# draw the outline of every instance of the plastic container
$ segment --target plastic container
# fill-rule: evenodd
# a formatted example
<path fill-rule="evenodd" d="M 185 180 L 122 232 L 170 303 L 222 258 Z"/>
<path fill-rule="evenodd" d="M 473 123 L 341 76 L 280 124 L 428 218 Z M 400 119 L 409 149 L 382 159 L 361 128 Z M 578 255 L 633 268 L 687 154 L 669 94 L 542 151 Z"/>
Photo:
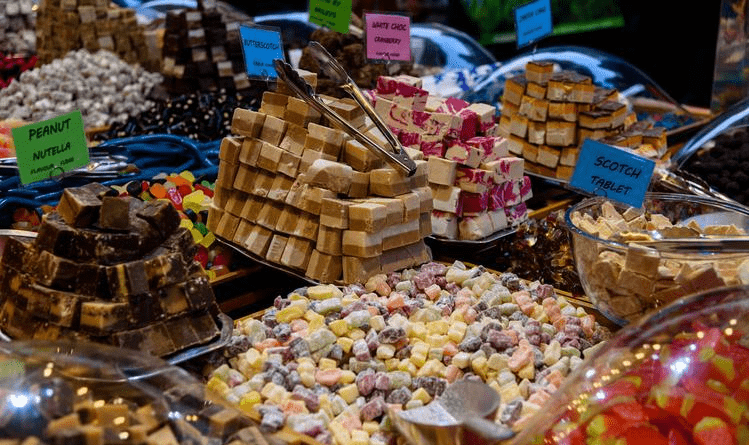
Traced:
<path fill-rule="evenodd" d="M 741 271 L 749 269 L 749 263 L 745 263 L 747 253 L 734 253 L 709 250 L 685 252 L 668 251 L 653 247 L 645 249 L 615 240 L 619 232 L 603 238 L 575 224 L 575 215 L 588 215 L 595 220 L 602 215 L 604 206 L 612 205 L 620 214 L 626 212 L 629 206 L 613 202 L 603 197 L 591 197 L 583 200 L 567 210 L 565 219 L 572 236 L 575 264 L 585 293 L 605 316 L 621 326 L 636 320 L 649 311 L 687 295 L 717 287 L 728 285 L 741 284 Z M 749 234 L 749 212 L 730 203 L 710 198 L 675 194 L 649 193 L 646 197 L 641 211 L 649 221 L 654 213 L 666 217 L 672 225 L 687 225 L 691 222 L 700 226 L 703 231 L 706 227 L 731 224 Z M 651 235 L 657 235 L 664 231 L 649 231 Z M 643 229 L 637 235 L 649 233 Z"/>
<path fill-rule="evenodd" d="M 259 432 L 242 412 L 222 404 L 200 382 L 185 371 L 156 358 L 140 353 L 97 344 L 30 341 L 0 343 L 0 439 L 25 439 L 36 437 L 45 443 L 190 444 L 226 444 L 239 437 L 240 444 L 255 443 L 245 439 Z"/>
<path fill-rule="evenodd" d="M 622 330 L 577 369 L 543 409 L 529 421 L 510 445 L 562 445 L 607 444 L 626 445 L 639 444 L 660 445 L 683 444 L 705 445 L 732 444 L 749 444 L 749 348 L 749 286 L 718 289 L 691 296 L 674 303 Z"/>

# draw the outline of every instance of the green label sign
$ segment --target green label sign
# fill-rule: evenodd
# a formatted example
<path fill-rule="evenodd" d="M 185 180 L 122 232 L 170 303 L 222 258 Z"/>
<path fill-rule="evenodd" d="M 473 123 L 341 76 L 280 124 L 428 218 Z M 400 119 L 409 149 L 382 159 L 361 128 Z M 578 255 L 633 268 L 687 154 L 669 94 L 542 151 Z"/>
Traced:
<path fill-rule="evenodd" d="M 309 13 L 309 21 L 316 24 L 320 25 L 341 33 L 348 33 L 351 16 L 352 6 L 352 0 L 310 0 Z"/>
<path fill-rule="evenodd" d="M 66 172 L 85 165 L 89 162 L 89 155 L 82 118 L 79 110 L 48 120 L 12 129 L 21 183 L 27 184 L 60 175 Z"/>

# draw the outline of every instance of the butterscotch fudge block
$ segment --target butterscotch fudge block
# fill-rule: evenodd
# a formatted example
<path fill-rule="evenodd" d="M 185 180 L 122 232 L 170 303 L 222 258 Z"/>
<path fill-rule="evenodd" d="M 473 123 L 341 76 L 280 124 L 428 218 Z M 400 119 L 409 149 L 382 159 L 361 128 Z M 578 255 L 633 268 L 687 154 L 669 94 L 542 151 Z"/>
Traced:
<path fill-rule="evenodd" d="M 284 203 L 287 195 L 294 181 L 293 179 L 283 175 L 276 175 L 273 182 L 272 186 L 267 195 L 268 199 L 282 203 Z"/>
<path fill-rule="evenodd" d="M 208 209 L 208 216 L 206 226 L 210 231 L 215 233 L 218 226 L 219 221 L 223 213 L 223 210 L 215 205 L 215 201 Z"/>
<path fill-rule="evenodd" d="M 226 162 L 220 162 L 219 164 L 215 188 L 224 188 L 228 189 L 232 188 L 239 165 Z"/>
<path fill-rule="evenodd" d="M 314 243 L 317 241 L 319 228 L 319 220 L 316 216 L 305 212 L 301 212 L 292 234 L 298 237 L 310 240 Z"/>
<path fill-rule="evenodd" d="M 382 231 L 385 228 L 387 220 L 387 207 L 379 203 L 366 201 L 359 203 L 352 203 L 349 207 L 349 230 L 360 231 L 370 233 L 374 233 Z"/>
<path fill-rule="evenodd" d="M 264 123 L 260 132 L 259 139 L 260 139 L 270 144 L 278 146 L 283 139 L 288 123 L 282 119 L 274 116 L 266 115 Z"/>
<path fill-rule="evenodd" d="M 101 199 L 92 191 L 82 187 L 76 188 L 68 188 L 64 190 L 58 205 L 57 211 L 66 223 L 72 227 L 81 227 L 88 226 L 99 219 L 99 215 L 101 206 Z"/>
<path fill-rule="evenodd" d="M 343 162 L 351 166 L 354 170 L 362 172 L 367 172 L 380 167 L 383 165 L 383 161 L 372 151 L 357 141 L 349 138 L 344 144 L 342 158 Z"/>
<path fill-rule="evenodd" d="M 346 283 L 361 283 L 366 282 L 368 278 L 381 272 L 380 257 L 363 258 L 359 257 L 343 256 L 343 281 Z"/>
<path fill-rule="evenodd" d="M 392 168 L 381 168 L 370 171 L 370 193 L 374 195 L 385 197 L 394 197 L 406 193 L 410 190 L 410 178 L 400 173 L 399 171 Z"/>
<path fill-rule="evenodd" d="M 558 164 L 561 153 L 561 149 L 557 147 L 552 147 L 543 145 L 538 148 L 538 154 L 535 162 L 544 166 L 551 168 L 556 168 Z"/>
<path fill-rule="evenodd" d="M 503 108 L 503 113 L 499 120 L 498 127 L 498 131 L 500 136 L 507 138 L 510 134 L 511 120 L 510 114 L 504 114 L 505 110 Z"/>
<path fill-rule="evenodd" d="M 249 195 L 245 201 L 244 205 L 239 216 L 243 219 L 253 222 L 257 221 L 258 216 L 266 200 L 256 197 L 253 195 Z"/>
<path fill-rule="evenodd" d="M 518 113 L 533 121 L 542 122 L 546 121 L 548 112 L 549 102 L 544 99 L 538 99 L 525 95 L 521 100 Z"/>
<path fill-rule="evenodd" d="M 424 213 L 419 214 L 419 237 L 422 239 L 428 236 L 432 235 L 432 228 L 431 211 Z"/>
<path fill-rule="evenodd" d="M 509 117 L 519 112 L 519 104 L 515 104 L 510 102 L 503 99 L 502 102 L 502 114 L 507 116 Z"/>
<path fill-rule="evenodd" d="M 522 97 L 525 93 L 527 81 L 523 75 L 519 75 L 506 79 L 504 87 L 503 100 L 516 105 L 520 105 Z M 505 111 L 503 107 L 503 114 Z"/>
<path fill-rule="evenodd" d="M 343 274 L 343 266 L 342 257 L 338 255 L 328 255 L 316 249 L 311 254 L 305 275 L 322 283 L 334 283 L 340 280 Z"/>
<path fill-rule="evenodd" d="M 285 112 L 289 96 L 270 91 L 265 91 L 262 96 L 261 107 L 260 105 L 259 111 L 267 115 L 276 117 L 281 119 L 285 119 Z"/>
<path fill-rule="evenodd" d="M 256 196 L 264 198 L 267 197 L 268 193 L 272 188 L 275 176 L 263 170 L 258 170 L 256 174 L 251 193 Z"/>
<path fill-rule="evenodd" d="M 284 150 L 275 145 L 271 144 L 267 142 L 263 142 L 261 148 L 257 161 L 256 166 L 265 170 L 271 173 L 277 173 L 278 166 Z"/>
<path fill-rule="evenodd" d="M 306 127 L 311 123 L 319 124 L 321 118 L 321 114 L 306 102 L 295 97 L 288 97 L 288 101 L 285 108 L 284 119 L 288 122 L 299 126 Z"/>
<path fill-rule="evenodd" d="M 380 256 L 382 253 L 382 233 L 369 233 L 361 231 L 344 230 L 342 237 L 342 251 L 343 255 L 365 258 Z"/>
<path fill-rule="evenodd" d="M 278 220 L 274 230 L 283 234 L 289 235 L 294 234 L 298 221 L 301 216 L 303 212 L 297 209 L 287 205 L 288 206 L 284 206 Z"/>
<path fill-rule="evenodd" d="M 421 212 L 421 198 L 419 194 L 415 192 L 409 192 L 398 196 L 397 199 L 401 200 L 403 204 L 404 213 L 403 217 L 404 221 L 410 221 L 418 219 Z"/>
<path fill-rule="evenodd" d="M 575 166 L 568 166 L 559 164 L 557 167 L 554 177 L 558 179 L 565 180 L 569 180 L 572 178 L 574 171 Z"/>
<path fill-rule="evenodd" d="M 269 200 L 266 200 L 257 217 L 255 223 L 264 227 L 270 230 L 274 230 L 283 210 L 283 205 Z"/>
<path fill-rule="evenodd" d="M 295 70 L 304 81 L 312 87 L 313 92 L 317 85 L 317 73 L 316 73 L 301 69 L 297 69 Z M 276 84 L 276 92 L 284 95 L 292 96 L 296 94 L 287 86 L 283 80 L 279 78 Z"/>
<path fill-rule="evenodd" d="M 353 99 L 347 98 L 343 98 L 332 103 L 328 106 L 353 126 L 358 128 L 365 124 L 365 117 L 366 115 L 364 111 Z"/>
<path fill-rule="evenodd" d="M 316 249 L 323 253 L 335 256 L 340 256 L 342 253 L 342 238 L 343 230 L 322 225 L 320 225 L 318 231 L 318 237 L 316 241 Z"/>
<path fill-rule="evenodd" d="M 242 245 L 245 249 L 262 258 L 266 256 L 273 234 L 271 230 L 259 225 L 255 225 Z"/>
<path fill-rule="evenodd" d="M 231 241 L 232 241 L 238 245 L 243 245 L 249 236 L 255 224 L 247 220 L 239 218 L 240 220 L 236 230 L 234 236 Z"/>
<path fill-rule="evenodd" d="M 528 133 L 527 138 L 528 142 L 532 144 L 541 145 L 545 143 L 546 126 L 546 122 L 539 122 L 531 121 L 528 125 Z"/>
<path fill-rule="evenodd" d="M 279 263 L 290 268 L 299 270 L 306 271 L 313 249 L 313 243 L 309 240 L 292 236 L 288 240 Z"/>
<path fill-rule="evenodd" d="M 387 214 L 386 225 L 389 226 L 400 224 L 404 222 L 403 218 L 405 211 L 401 200 L 393 198 L 370 197 L 366 200 L 369 202 L 381 204 L 385 206 L 387 210 Z"/>
<path fill-rule="evenodd" d="M 439 185 L 450 186 L 454 184 L 456 178 L 457 166 L 457 162 L 453 160 L 441 158 L 434 156 L 430 156 L 427 161 L 428 179 L 430 183 Z"/>
<path fill-rule="evenodd" d="M 349 165 L 334 161 L 322 159 L 316 159 L 305 172 L 306 181 L 309 185 L 328 189 L 336 193 L 347 194 L 352 182 L 353 170 Z"/>
<path fill-rule="evenodd" d="M 546 144 L 552 146 L 568 146 L 575 145 L 576 137 L 576 123 L 560 121 L 548 121 L 546 124 Z"/>
<path fill-rule="evenodd" d="M 240 108 L 236 108 L 233 113 L 231 127 L 231 133 L 243 136 L 252 137 L 254 138 L 260 136 L 261 130 L 263 127 L 266 115 L 262 113 Z"/>
<path fill-rule="evenodd" d="M 340 153 L 344 140 L 345 133 L 340 130 L 312 123 L 307 126 L 308 132 L 307 137 L 305 140 L 305 149 L 310 149 L 324 153 L 337 159 Z"/>
<path fill-rule="evenodd" d="M 533 98 L 540 99 L 546 99 L 546 86 L 537 83 L 529 82 L 527 85 L 525 94 Z"/>
<path fill-rule="evenodd" d="M 592 83 L 591 78 L 572 71 L 561 71 L 563 72 L 553 73 L 547 84 L 547 99 L 554 101 L 566 101 L 580 103 L 592 103 L 595 87 Z"/>
<path fill-rule="evenodd" d="M 219 160 L 236 164 L 239 160 L 239 154 L 245 137 L 225 137 L 221 141 L 219 153 Z"/>
<path fill-rule="evenodd" d="M 421 238 L 421 231 L 420 222 L 418 219 L 403 223 L 403 224 L 387 227 L 380 233 L 382 240 L 382 250 L 388 250 L 404 246 L 419 241 Z"/>
<path fill-rule="evenodd" d="M 268 249 L 266 254 L 265 259 L 273 263 L 280 264 L 281 258 L 286 246 L 289 237 L 282 235 L 278 234 L 274 234 L 270 241 Z"/>
<path fill-rule="evenodd" d="M 322 202 L 326 199 L 335 198 L 336 194 L 329 190 L 318 187 L 307 187 L 302 191 L 301 200 L 298 206 L 299 209 L 312 214 L 317 215 L 321 215 Z"/>
<path fill-rule="evenodd" d="M 215 230 L 215 234 L 225 239 L 230 240 L 234 238 L 234 234 L 239 223 L 239 217 L 232 214 L 228 212 L 224 212 Z"/>
<path fill-rule="evenodd" d="M 529 61 L 525 67 L 525 77 L 529 82 L 533 82 L 537 84 L 544 85 L 549 81 L 554 71 L 554 66 L 553 62 L 547 61 Z"/>
<path fill-rule="evenodd" d="M 301 156 L 303 152 L 305 143 L 308 133 L 307 129 L 301 126 L 289 123 L 283 138 L 279 146 L 281 148 L 297 156 Z"/>
<path fill-rule="evenodd" d="M 572 102 L 558 102 L 550 101 L 548 107 L 548 115 L 549 119 L 566 121 L 569 122 L 576 122 L 578 113 L 577 109 L 578 105 Z"/>
<path fill-rule="evenodd" d="M 523 153 L 524 143 L 526 142 L 525 139 L 514 135 L 510 135 L 507 139 L 507 146 L 509 153 L 519 156 Z"/>
<path fill-rule="evenodd" d="M 530 162 L 531 163 L 536 163 L 538 158 L 539 150 L 539 145 L 533 144 L 528 142 L 524 142 L 521 157 Z"/>
<path fill-rule="evenodd" d="M 245 138 L 242 143 L 241 149 L 238 157 L 238 161 L 246 166 L 255 167 L 257 163 L 262 147 L 264 141 L 254 138 Z"/>
<path fill-rule="evenodd" d="M 236 216 L 240 216 L 248 198 L 249 194 L 238 190 L 233 190 L 231 193 L 224 210 Z"/>
<path fill-rule="evenodd" d="M 323 152 L 310 149 L 304 149 L 300 161 L 298 172 L 306 173 L 307 171 L 314 162 L 320 159 L 335 162 L 336 158 Z"/>
<path fill-rule="evenodd" d="M 301 162 L 301 157 L 294 154 L 288 151 L 284 150 L 282 153 L 277 166 L 277 172 L 282 174 L 289 178 L 296 178 L 298 173 Z"/>
<path fill-rule="evenodd" d="M 525 116 L 518 113 L 511 115 L 510 126 L 510 134 L 516 136 L 520 138 L 524 138 L 526 137 L 529 119 Z"/>
<path fill-rule="evenodd" d="M 251 167 L 249 167 L 243 164 L 239 164 L 239 166 L 234 177 L 234 180 L 232 185 L 233 189 L 248 193 L 253 193 L 255 181 L 257 174 L 257 170 Z"/>
<path fill-rule="evenodd" d="M 431 212 L 433 204 L 432 202 L 433 198 L 432 191 L 431 187 L 425 186 L 413 189 L 413 192 L 418 196 L 419 202 L 419 211 L 421 214 Z"/>
<path fill-rule="evenodd" d="M 320 224 L 333 228 L 344 229 L 349 229 L 349 208 L 352 202 L 350 201 L 332 198 L 325 198 L 321 200 L 320 219 Z"/>

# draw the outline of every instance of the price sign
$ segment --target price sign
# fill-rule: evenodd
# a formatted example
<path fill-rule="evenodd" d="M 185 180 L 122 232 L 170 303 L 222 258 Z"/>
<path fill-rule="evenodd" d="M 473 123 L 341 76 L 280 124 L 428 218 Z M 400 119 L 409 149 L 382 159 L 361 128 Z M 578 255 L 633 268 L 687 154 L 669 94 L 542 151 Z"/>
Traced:
<path fill-rule="evenodd" d="M 274 59 L 278 59 L 285 60 L 280 31 L 270 28 L 254 26 L 240 25 L 240 35 L 242 42 L 242 47 L 245 61 L 246 71 L 249 77 L 264 79 L 275 79 L 277 76 L 273 63 Z"/>
<path fill-rule="evenodd" d="M 60 175 L 66 172 L 85 165 L 89 163 L 89 154 L 81 112 L 77 110 L 48 120 L 12 129 L 12 134 L 15 145 L 20 178 L 22 184 L 28 184 Z"/>
<path fill-rule="evenodd" d="M 550 0 L 537 0 L 515 8 L 515 18 L 517 45 L 518 48 L 528 45 L 538 40 L 543 37 L 552 33 L 552 16 Z"/>
<path fill-rule="evenodd" d="M 384 60 L 411 61 L 410 30 L 410 18 L 406 16 L 394 14 L 365 13 L 364 17 L 365 21 L 366 37 L 365 41 L 366 47 L 366 58 L 372 60 Z"/>
<path fill-rule="evenodd" d="M 352 0 L 310 0 L 309 15 L 309 21 L 316 24 L 320 25 L 341 33 L 348 33 L 351 16 L 352 6 Z"/>
<path fill-rule="evenodd" d="M 631 152 L 588 139 L 582 145 L 570 185 L 579 189 L 639 208 L 643 203 L 644 197 L 650 183 L 655 165 L 654 161 L 637 155 Z"/>

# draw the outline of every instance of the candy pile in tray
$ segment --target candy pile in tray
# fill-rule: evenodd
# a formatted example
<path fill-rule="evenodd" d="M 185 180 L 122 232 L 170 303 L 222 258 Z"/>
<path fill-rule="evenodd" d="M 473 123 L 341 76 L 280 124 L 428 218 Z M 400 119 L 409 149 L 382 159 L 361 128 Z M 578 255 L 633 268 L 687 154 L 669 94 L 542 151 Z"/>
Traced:
<path fill-rule="evenodd" d="M 219 170 L 213 204 L 208 220 L 209 228 L 217 235 L 272 263 L 287 267 L 320 282 L 357 282 L 381 272 L 389 272 L 423 263 L 431 258 L 422 238 L 431 233 L 432 194 L 427 184 L 426 161 L 418 160 L 415 175 L 408 177 L 382 162 L 374 153 L 339 130 L 326 126 L 318 113 L 304 101 L 288 95 L 289 91 L 283 83 L 279 83 L 279 91 L 264 93 L 259 112 L 237 108 L 233 117 L 232 132 L 241 136 L 225 138 L 221 145 Z M 384 146 L 384 136 L 366 120 L 364 112 L 352 100 L 327 98 L 328 104 L 354 126 Z M 316 74 L 301 72 L 311 85 L 315 84 Z"/>
<path fill-rule="evenodd" d="M 144 34 L 143 26 L 138 24 L 134 9 L 120 7 L 105 0 L 41 0 L 37 14 L 36 30 L 37 34 L 36 48 L 40 64 L 46 64 L 55 59 L 64 57 L 69 51 L 84 49 L 94 52 L 101 50 L 112 51 L 129 63 L 136 63 L 148 59 L 148 48 Z"/>
<path fill-rule="evenodd" d="M 463 377 L 481 378 L 502 396 L 496 421 L 517 429 L 534 413 L 540 410 L 566 377 L 596 345 L 608 338 L 608 331 L 597 323 L 594 317 L 557 296 L 552 286 L 526 282 L 509 273 L 497 275 L 480 266 L 469 268 L 458 261 L 450 266 L 430 262 L 418 268 L 373 276 L 363 285 L 351 285 L 340 289 L 329 284 L 298 289 L 275 303 L 261 318 L 239 320 L 228 350 L 231 359 L 213 371 L 207 385 L 244 410 L 256 409 L 262 414 L 261 430 L 274 431 L 285 424 L 324 443 L 349 444 L 386 444 L 393 433 L 387 417 L 388 409 L 409 409 L 425 405 L 441 394 L 449 384 Z"/>
<path fill-rule="evenodd" d="M 11 55 L 16 54 L 27 56 L 36 53 L 36 36 L 35 32 L 36 22 L 36 14 L 33 0 L 0 0 L 0 48 Z"/>
<path fill-rule="evenodd" d="M 509 155 L 506 138 L 498 136 L 498 126 L 495 121 L 496 107 L 482 103 L 470 104 L 460 99 L 431 96 L 421 88 L 421 79 L 404 75 L 395 77 L 379 77 L 377 87 L 368 94 L 378 113 L 397 136 L 403 145 L 420 150 L 428 160 L 428 180 L 433 192 L 432 226 L 434 235 L 450 239 L 480 239 L 527 219 L 527 207 L 525 203 L 532 195 L 530 179 L 523 175 L 524 159 Z"/>
<path fill-rule="evenodd" d="M 502 113 L 499 123 L 499 133 L 508 139 L 509 152 L 524 157 L 526 170 L 566 181 L 571 178 L 580 148 L 585 139 L 593 139 L 610 145 L 629 148 L 641 155 L 659 159 L 667 149 L 665 128 L 653 128 L 652 123 L 645 121 L 637 122 L 635 114 L 629 111 L 627 105 L 619 101 L 619 94 L 616 90 L 594 86 L 590 77 L 571 71 L 555 71 L 553 62 L 534 61 L 527 63 L 525 73 L 506 79 L 502 101 Z"/>
<path fill-rule="evenodd" d="M 220 333 L 216 321 L 218 308 L 206 274 L 193 258 L 197 247 L 190 231 L 180 226 L 180 218 L 172 203 L 163 201 L 143 202 L 137 199 L 118 197 L 115 190 L 97 183 L 92 183 L 82 187 L 65 189 L 56 211 L 46 214 L 33 243 L 9 237 L 3 253 L 0 328 L 13 339 L 56 339 L 60 338 L 88 340 L 141 350 L 160 357 L 212 340 Z"/>

